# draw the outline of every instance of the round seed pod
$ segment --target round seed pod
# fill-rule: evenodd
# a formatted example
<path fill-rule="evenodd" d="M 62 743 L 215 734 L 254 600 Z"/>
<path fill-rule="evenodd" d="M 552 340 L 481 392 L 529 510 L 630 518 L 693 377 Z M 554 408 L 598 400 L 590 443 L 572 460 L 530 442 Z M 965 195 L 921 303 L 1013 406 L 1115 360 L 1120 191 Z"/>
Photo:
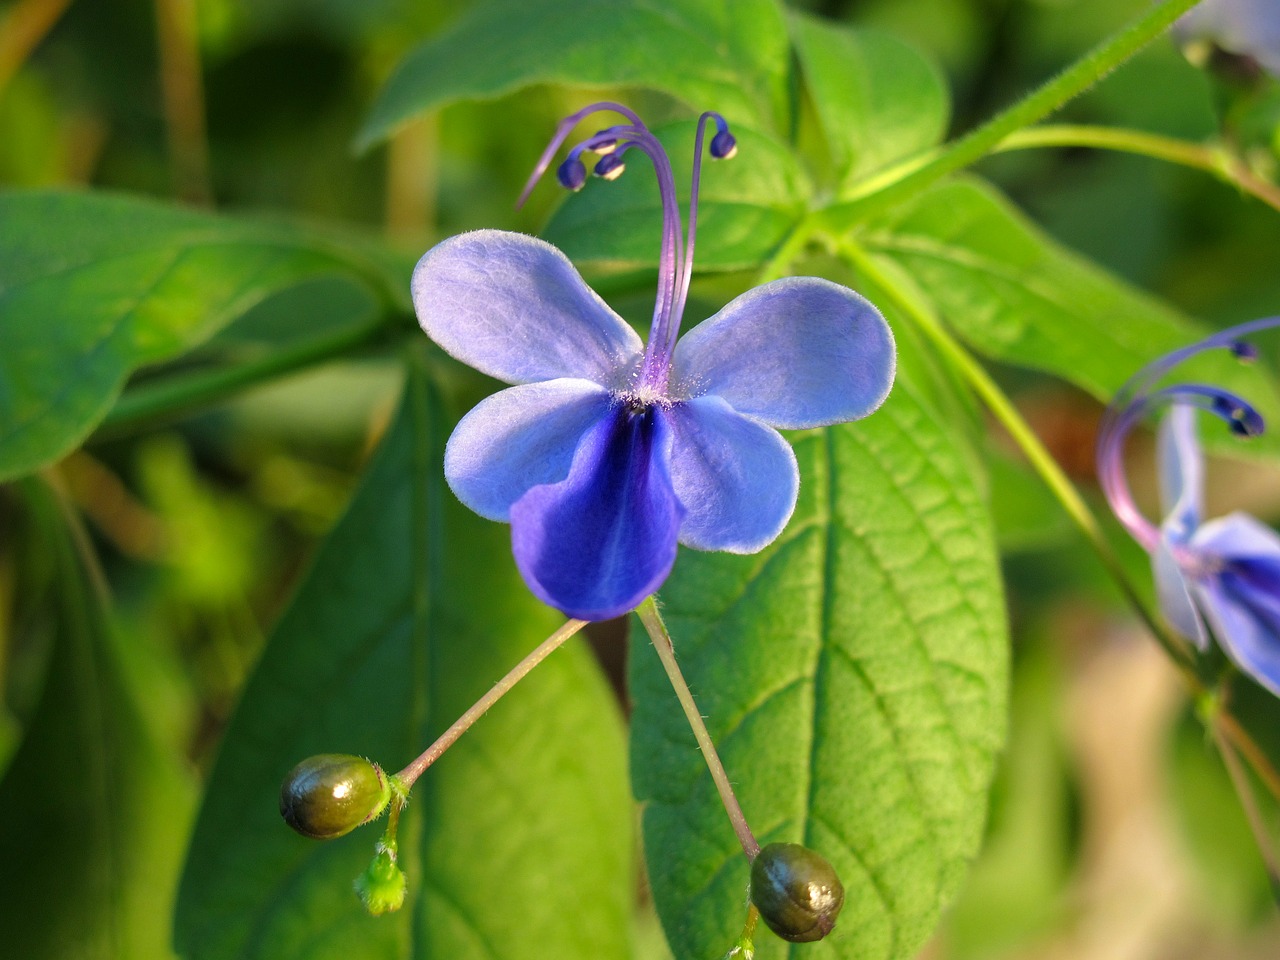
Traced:
<path fill-rule="evenodd" d="M 779 936 L 791 942 L 808 942 L 820 940 L 832 931 L 844 901 L 844 889 L 832 866 L 820 855 L 797 843 L 773 843 L 764 847 L 753 861 L 751 868 L 751 899 L 768 927 Z"/>
<path fill-rule="evenodd" d="M 292 769 L 283 781 L 280 797 L 280 812 L 285 821 L 298 833 L 314 839 L 328 839 L 338 837 L 377 817 L 391 799 L 391 788 L 387 777 L 377 764 L 359 756 L 340 754 L 320 754 L 305 759 Z"/>

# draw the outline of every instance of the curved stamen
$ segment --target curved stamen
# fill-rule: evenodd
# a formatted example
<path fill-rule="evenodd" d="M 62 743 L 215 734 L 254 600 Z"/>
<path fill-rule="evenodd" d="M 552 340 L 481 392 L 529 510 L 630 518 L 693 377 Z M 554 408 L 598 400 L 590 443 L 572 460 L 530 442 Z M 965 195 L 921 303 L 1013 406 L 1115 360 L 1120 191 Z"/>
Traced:
<path fill-rule="evenodd" d="M 1280 315 L 1251 321 L 1228 328 L 1189 346 L 1176 350 L 1144 367 L 1123 384 L 1114 397 L 1103 420 L 1137 401 L 1161 377 L 1192 356 L 1209 350 L 1223 348 L 1228 349 L 1237 357 L 1247 362 L 1257 357 L 1257 350 L 1241 338 L 1251 333 L 1280 326 Z"/>
<path fill-rule="evenodd" d="M 1251 404 L 1230 392 L 1209 386 L 1190 384 L 1179 384 L 1138 397 L 1102 426 L 1099 434 L 1097 456 L 1099 479 L 1106 497 L 1114 513 L 1138 543 L 1151 553 L 1161 539 L 1160 530 L 1145 517 L 1135 504 L 1124 472 L 1123 453 L 1126 440 L 1135 425 L 1156 409 L 1173 404 L 1190 405 L 1218 417 L 1237 435 L 1250 437 L 1260 435 L 1265 428 L 1264 418 Z"/>
<path fill-rule="evenodd" d="M 623 115 L 636 129 L 645 130 L 644 124 L 636 113 L 622 104 L 610 101 L 601 101 L 589 105 L 564 118 L 557 127 L 555 132 L 536 164 L 516 203 L 516 209 L 522 207 L 534 187 L 547 170 L 555 154 L 576 125 L 584 118 L 598 112 L 613 112 Z"/>
<path fill-rule="evenodd" d="M 736 143 L 723 117 L 714 111 L 706 111 L 699 117 L 696 131 L 687 232 L 679 289 L 672 311 L 673 320 L 667 334 L 668 341 L 664 346 L 666 356 L 670 358 L 675 346 L 692 276 L 699 199 L 701 166 L 706 125 L 710 119 L 717 124 L 717 134 L 712 138 L 711 152 L 714 159 L 729 159 L 736 153 Z"/>

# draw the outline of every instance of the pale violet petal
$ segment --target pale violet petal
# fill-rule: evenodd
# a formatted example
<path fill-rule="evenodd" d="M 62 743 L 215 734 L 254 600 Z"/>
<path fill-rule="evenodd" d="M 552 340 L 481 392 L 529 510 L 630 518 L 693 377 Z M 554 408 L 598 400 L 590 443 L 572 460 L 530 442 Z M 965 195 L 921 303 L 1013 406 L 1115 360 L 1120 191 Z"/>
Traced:
<path fill-rule="evenodd" d="M 673 431 L 672 480 L 677 498 L 687 511 L 680 528 L 680 542 L 698 549 L 745 553 L 756 552 L 774 540 L 784 528 L 795 507 L 799 482 L 796 460 L 790 445 L 774 429 L 739 414 L 721 397 L 707 396 L 675 404 L 666 411 Z"/>
<path fill-rule="evenodd" d="M 449 354 L 486 374 L 509 383 L 530 383 L 566 377 L 587 379 L 613 389 L 624 386 L 644 347 L 638 335 L 584 282 L 567 258 L 556 248 L 537 238 L 505 231 L 480 230 L 451 237 L 432 248 L 419 260 L 412 277 L 412 294 L 417 316 L 424 331 Z"/>
<path fill-rule="evenodd" d="M 1184 543 L 1200 523 L 1202 511 L 1204 462 L 1197 435 L 1197 409 L 1188 405 L 1174 405 L 1161 423 L 1158 434 L 1159 485 L 1165 518 L 1162 524 L 1162 532 L 1175 543 Z"/>
<path fill-rule="evenodd" d="M 1217 571 L 1199 580 L 1195 589 L 1203 610 L 1219 643 L 1241 669 L 1273 692 L 1280 696 L 1280 538 L 1274 530 L 1247 514 L 1237 512 L 1204 524 L 1192 538 L 1192 547 L 1217 563 Z"/>
<path fill-rule="evenodd" d="M 819 278 L 799 277 L 779 280 L 748 291 L 685 335 L 675 348 L 671 383 L 676 400 L 706 395 L 719 395 L 738 411 L 777 428 L 805 428 L 855 420 L 873 412 L 886 398 L 894 378 L 896 355 L 892 333 L 878 310 L 862 296 L 840 285 Z"/>
<path fill-rule="evenodd" d="M 1241 670 L 1276 695 L 1280 697 L 1280 598 L 1270 591 L 1258 591 L 1253 585 L 1228 573 L 1197 585 L 1196 590 L 1203 610 L 1220 645 Z"/>
<path fill-rule="evenodd" d="M 1168 621 L 1181 633 L 1193 642 L 1198 649 L 1205 650 L 1208 646 L 1208 637 L 1201 614 L 1196 604 L 1186 576 L 1177 563 L 1168 541 L 1162 537 L 1152 555 L 1153 572 L 1160 609 Z"/>
<path fill-rule="evenodd" d="M 595 424 L 607 416 L 613 401 L 608 391 L 591 381 L 567 378 L 506 388 L 482 401 L 459 422 L 445 447 L 444 468 L 446 479 L 459 500 L 475 512 L 492 520 L 508 521 L 511 506 L 533 486 L 560 482 L 567 476 L 581 438 Z"/>

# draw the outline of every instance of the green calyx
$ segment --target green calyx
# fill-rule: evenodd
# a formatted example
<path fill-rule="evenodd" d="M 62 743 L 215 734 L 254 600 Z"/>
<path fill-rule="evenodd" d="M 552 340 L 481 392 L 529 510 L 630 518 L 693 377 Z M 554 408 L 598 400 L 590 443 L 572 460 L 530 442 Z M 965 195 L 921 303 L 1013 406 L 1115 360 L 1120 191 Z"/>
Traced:
<path fill-rule="evenodd" d="M 809 942 L 823 939 L 833 928 L 844 901 L 843 886 L 830 863 L 812 850 L 795 843 L 773 843 L 764 847 L 752 862 L 750 897 L 766 924 L 775 934 L 790 942 Z"/>
<path fill-rule="evenodd" d="M 405 899 L 407 884 L 404 872 L 397 866 L 394 840 L 389 844 L 380 844 L 377 853 L 367 869 L 355 882 L 355 889 L 367 911 L 372 915 L 377 916 L 400 909 Z"/>
<path fill-rule="evenodd" d="M 283 818 L 296 832 L 314 839 L 329 839 L 341 836 L 379 816 L 387 806 L 396 792 L 390 779 L 377 764 L 359 756 L 340 754 L 320 754 L 305 759 L 292 769 L 283 781 L 280 797 L 280 811 Z"/>

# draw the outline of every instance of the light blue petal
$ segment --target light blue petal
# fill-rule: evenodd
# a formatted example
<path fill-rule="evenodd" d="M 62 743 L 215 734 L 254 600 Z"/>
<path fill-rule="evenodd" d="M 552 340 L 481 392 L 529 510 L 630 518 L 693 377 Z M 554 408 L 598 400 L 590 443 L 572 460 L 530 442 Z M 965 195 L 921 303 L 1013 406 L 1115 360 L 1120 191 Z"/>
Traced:
<path fill-rule="evenodd" d="M 875 410 L 886 399 L 897 366 L 893 337 L 883 317 L 869 301 L 843 286 L 813 277 L 785 278 L 748 291 L 685 335 L 675 347 L 671 391 L 676 399 L 718 394 L 736 410 L 777 428 L 808 428 L 859 419 Z"/>
<path fill-rule="evenodd" d="M 796 505 L 799 477 L 795 456 L 789 444 L 773 429 L 736 413 L 723 398 L 711 396 L 675 404 L 667 412 L 673 429 L 672 480 L 677 498 L 687 511 L 679 530 L 680 542 L 697 549 L 753 554 L 774 540 L 784 528 Z"/>
<path fill-rule="evenodd" d="M 419 321 L 425 332 L 449 354 L 480 371 L 508 383 L 531 383 L 565 377 L 588 379 L 610 388 L 622 388 L 637 363 L 644 346 L 638 335 L 589 288 L 566 257 L 552 245 L 527 235 L 493 230 L 482 230 L 451 237 L 428 251 L 417 264 L 412 279 L 412 294 Z"/>
<path fill-rule="evenodd" d="M 1198 528 L 1192 537 L 1191 544 L 1195 550 L 1229 560 L 1245 558 L 1280 561 L 1280 536 L 1270 527 L 1248 514 L 1238 511 L 1208 522 Z"/>
<path fill-rule="evenodd" d="M 1236 513 L 1203 525 L 1192 540 L 1196 549 L 1217 558 L 1222 567 L 1215 575 L 1199 580 L 1195 589 L 1206 617 L 1219 643 L 1241 670 L 1274 693 L 1280 696 L 1280 538 L 1273 530 L 1247 514 Z"/>
<path fill-rule="evenodd" d="M 670 469 L 672 440 L 670 424 L 658 409 L 636 414 L 622 406 L 614 406 L 606 417 L 594 424 L 580 442 L 567 477 L 558 483 L 532 487 L 511 509 L 513 551 L 518 568 L 534 595 L 572 617 L 587 620 L 609 619 L 630 611 L 660 586 L 670 571 L 677 553 L 677 536 L 683 509 L 673 491 Z"/>
<path fill-rule="evenodd" d="M 457 425 L 446 446 L 444 461 L 445 478 L 460 501 L 480 515 L 493 520 L 508 521 L 511 506 L 533 486 L 560 482 L 568 475 L 575 451 L 585 433 L 596 423 L 606 418 L 613 402 L 610 393 L 596 383 L 579 379 L 562 379 L 507 388 L 478 403 Z"/>
<path fill-rule="evenodd" d="M 1275 0 L 1205 0 L 1178 20 L 1174 29 L 1179 41 L 1210 40 L 1231 53 L 1253 56 L 1271 75 L 1280 76 L 1280 11 Z"/>
<path fill-rule="evenodd" d="M 1161 500 L 1165 516 L 1161 530 L 1173 543 L 1185 543 L 1200 523 L 1202 512 L 1204 463 L 1197 435 L 1196 409 L 1186 405 L 1174 405 L 1160 424 L 1157 441 Z"/>
<path fill-rule="evenodd" d="M 1204 623 L 1191 591 L 1191 586 L 1175 559 L 1168 541 L 1162 538 L 1152 555 L 1153 575 L 1157 591 L 1159 606 L 1166 619 L 1181 633 L 1193 642 L 1199 650 L 1206 650 L 1208 646 L 1208 637 Z"/>

